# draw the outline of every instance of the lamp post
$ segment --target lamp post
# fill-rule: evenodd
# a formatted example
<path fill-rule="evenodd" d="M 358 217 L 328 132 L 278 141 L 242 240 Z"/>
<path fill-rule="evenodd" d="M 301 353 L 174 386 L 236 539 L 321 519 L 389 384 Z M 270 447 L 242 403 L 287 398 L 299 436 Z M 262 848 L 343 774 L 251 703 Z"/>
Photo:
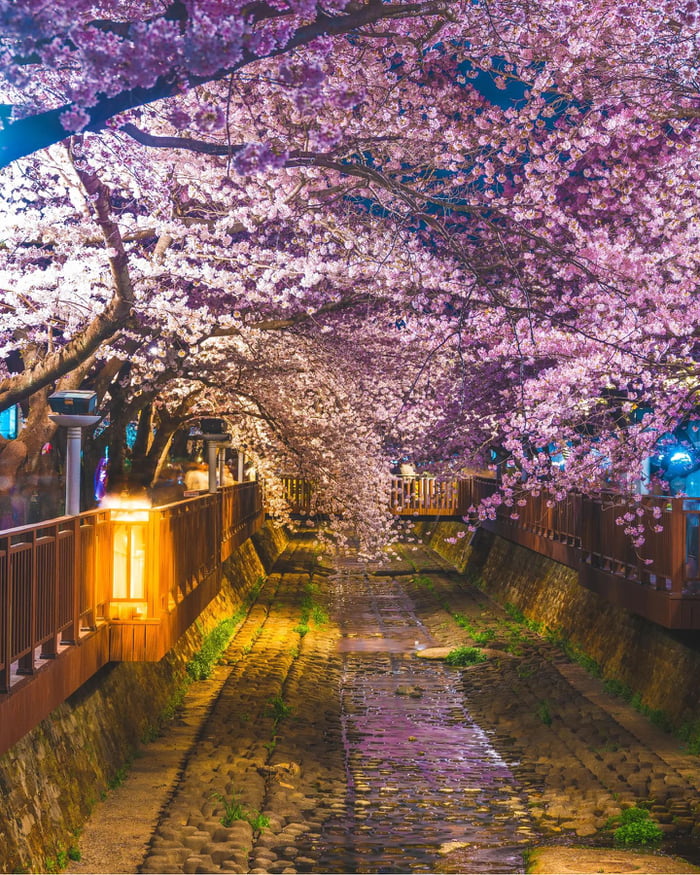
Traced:
<path fill-rule="evenodd" d="M 208 467 L 208 489 L 209 493 L 217 493 L 217 455 L 220 447 L 228 444 L 230 440 L 230 435 L 224 431 L 225 424 L 223 419 L 216 418 L 203 418 L 200 423 L 202 433 L 201 438 L 205 441 Z"/>
<path fill-rule="evenodd" d="M 225 455 L 224 448 L 230 444 L 226 444 L 221 446 L 218 457 L 218 481 L 220 486 L 224 486 L 225 462 Z"/>
<path fill-rule="evenodd" d="M 52 394 L 48 399 L 49 404 L 54 413 L 48 416 L 57 425 L 67 428 L 66 486 L 65 491 L 65 515 L 72 516 L 80 513 L 80 477 L 82 429 L 96 424 L 102 417 L 93 413 L 96 406 L 96 393 L 80 391 L 63 391 Z"/>

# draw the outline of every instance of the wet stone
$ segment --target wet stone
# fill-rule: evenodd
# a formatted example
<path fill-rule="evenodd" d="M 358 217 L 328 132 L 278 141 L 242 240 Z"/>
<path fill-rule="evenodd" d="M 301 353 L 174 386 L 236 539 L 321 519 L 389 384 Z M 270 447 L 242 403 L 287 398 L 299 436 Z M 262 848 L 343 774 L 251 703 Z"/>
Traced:
<path fill-rule="evenodd" d="M 200 851 L 206 844 L 210 842 L 211 838 L 210 833 L 198 831 L 183 837 L 183 844 L 188 848 L 195 851 Z"/>
<path fill-rule="evenodd" d="M 502 613 L 463 580 L 432 576 L 434 589 L 416 587 L 409 576 L 372 578 L 353 557 L 339 559 L 333 575 L 323 576 L 318 593 L 330 617 L 327 626 L 313 630 L 301 641 L 293 629 L 299 622 L 300 598 L 309 579 L 303 565 L 314 554 L 298 541 L 277 575 L 268 579 L 269 595 L 254 608 L 228 652 L 231 674 L 174 798 L 141 872 L 220 871 L 261 873 L 368 872 L 516 873 L 524 871 L 522 847 L 552 836 L 560 842 L 593 843 L 601 826 L 624 806 L 644 799 L 677 803 L 654 813 L 685 834 L 696 825 L 688 802 L 695 797 L 684 778 L 643 747 L 609 715 L 576 692 L 556 666 L 568 664 L 559 651 L 524 630 L 517 654 L 503 652 L 511 643 L 503 628 Z M 416 658 L 416 647 L 449 649 L 466 640 L 452 618 L 458 613 L 499 632 L 487 662 L 470 672 L 448 667 L 441 660 Z M 270 828 L 256 834 L 244 820 L 226 829 L 218 821 L 223 807 L 210 798 L 215 791 L 271 818 Z M 274 730 L 265 704 L 282 689 L 294 716 Z M 536 710 L 547 701 L 553 722 L 544 726 Z M 246 648 L 257 628 L 259 640 Z"/>
<path fill-rule="evenodd" d="M 214 867 L 213 862 L 210 857 L 199 855 L 190 857 L 183 863 L 183 871 L 188 875 L 199 875 L 199 873 L 204 873 L 211 872 Z"/>

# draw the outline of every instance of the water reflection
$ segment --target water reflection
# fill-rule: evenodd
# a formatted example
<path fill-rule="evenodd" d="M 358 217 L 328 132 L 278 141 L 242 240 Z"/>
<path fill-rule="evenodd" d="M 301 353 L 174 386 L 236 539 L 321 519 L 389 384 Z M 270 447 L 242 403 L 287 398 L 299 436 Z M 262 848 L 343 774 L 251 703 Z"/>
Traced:
<path fill-rule="evenodd" d="M 445 872 L 504 873 L 523 872 L 522 848 L 531 836 L 530 821 L 512 773 L 483 730 L 473 722 L 463 706 L 459 670 L 413 656 L 416 645 L 429 646 L 435 644 L 415 615 L 413 604 L 398 583 L 384 580 L 379 584 L 357 573 L 334 578 L 336 604 L 342 603 L 346 625 L 340 650 L 344 655 L 342 692 L 343 728 L 348 787 L 347 807 L 325 825 L 314 871 L 357 873 Z"/>

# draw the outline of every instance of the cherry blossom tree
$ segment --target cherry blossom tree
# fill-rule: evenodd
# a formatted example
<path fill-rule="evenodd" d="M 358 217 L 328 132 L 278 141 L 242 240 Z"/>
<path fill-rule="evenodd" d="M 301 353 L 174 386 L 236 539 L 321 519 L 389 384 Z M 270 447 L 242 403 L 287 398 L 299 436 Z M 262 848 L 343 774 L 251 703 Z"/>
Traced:
<path fill-rule="evenodd" d="M 90 385 L 129 416 L 145 415 L 162 428 L 163 443 L 146 450 L 159 459 L 176 424 L 202 412 L 230 411 L 261 447 L 261 465 L 318 472 L 327 494 L 347 512 L 354 490 L 360 518 L 376 520 L 377 493 L 359 492 L 356 470 L 381 485 L 391 457 L 403 452 L 445 474 L 489 462 L 494 447 L 516 467 L 501 496 L 513 502 L 521 490 L 621 487 L 636 492 L 642 461 L 677 424 L 694 416 L 697 388 L 697 15 L 694 4 L 522 2 L 393 4 L 87 3 L 41 4 L 1 3 L 7 112 L 0 142 L 4 170 L 4 247 L 1 253 L 2 350 L 8 366 L 0 387 L 0 406 L 32 399 L 40 420 L 41 394 L 64 379 Z"/>

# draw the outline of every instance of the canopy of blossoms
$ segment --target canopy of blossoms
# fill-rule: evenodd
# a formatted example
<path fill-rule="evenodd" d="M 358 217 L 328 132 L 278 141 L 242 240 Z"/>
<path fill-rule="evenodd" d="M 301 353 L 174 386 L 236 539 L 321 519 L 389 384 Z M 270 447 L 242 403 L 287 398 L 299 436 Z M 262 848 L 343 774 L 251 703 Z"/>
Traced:
<path fill-rule="evenodd" d="M 634 493 L 643 487 L 643 462 L 678 425 L 696 418 L 698 317 L 699 21 L 695 2 L 448 2 L 413 3 L 205 0 L 168 3 L 0 1 L 2 93 L 0 299 L 0 410 L 21 402 L 27 421 L 19 439 L 0 446 L 0 471 L 30 469 L 50 431 L 45 396 L 56 387 L 93 387 L 109 424 L 101 436 L 118 459 L 128 421 L 148 422 L 143 465 L 153 477 L 177 428 L 202 414 L 223 414 L 238 438 L 253 446 L 267 477 L 294 472 L 319 479 L 324 494 L 367 542 L 386 537 L 385 487 L 391 460 L 404 455 L 440 475 L 510 459 L 502 495 L 511 502 L 520 491 L 616 488 Z"/>

